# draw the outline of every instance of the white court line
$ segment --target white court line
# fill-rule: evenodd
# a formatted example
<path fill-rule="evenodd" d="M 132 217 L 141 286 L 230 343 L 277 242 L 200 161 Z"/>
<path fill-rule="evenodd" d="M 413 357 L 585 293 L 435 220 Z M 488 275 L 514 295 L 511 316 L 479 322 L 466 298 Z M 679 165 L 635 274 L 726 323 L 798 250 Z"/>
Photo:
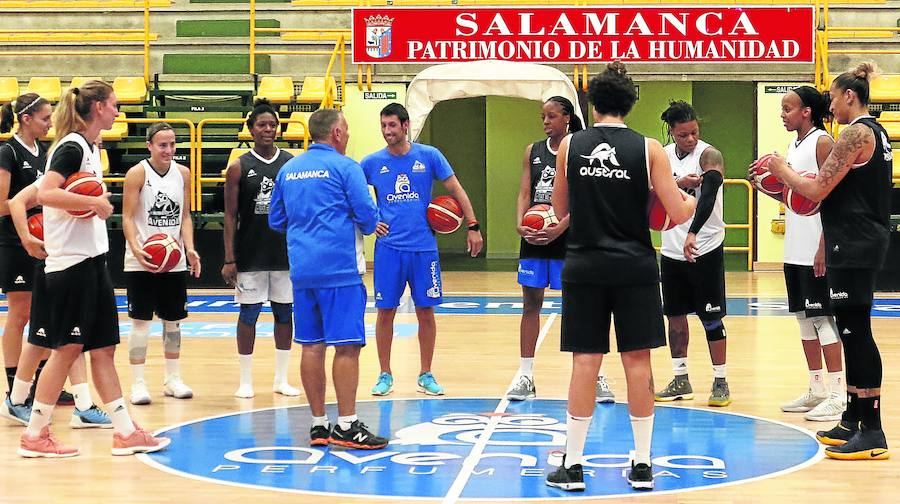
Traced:
<path fill-rule="evenodd" d="M 504 413 L 510 402 L 504 395 L 493 412 L 497 415 L 491 417 L 487 425 L 463 463 L 459 473 L 442 501 L 442 504 L 452 504 L 457 502 L 473 472 L 479 462 L 488 442 L 499 424 L 501 418 L 500 414 Z M 557 317 L 557 313 L 552 313 L 541 329 L 536 345 L 535 351 L 536 353 Z M 512 379 L 507 389 L 512 387 L 518 376 L 518 372 Z"/>

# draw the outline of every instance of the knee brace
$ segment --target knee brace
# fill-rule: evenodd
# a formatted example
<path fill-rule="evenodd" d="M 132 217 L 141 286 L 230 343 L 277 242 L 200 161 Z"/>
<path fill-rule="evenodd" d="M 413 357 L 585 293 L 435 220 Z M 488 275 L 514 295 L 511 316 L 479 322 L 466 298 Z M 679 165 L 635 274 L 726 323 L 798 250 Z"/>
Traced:
<path fill-rule="evenodd" d="M 132 320 L 131 332 L 129 338 L 129 356 L 130 360 L 136 360 L 141 361 L 146 359 L 149 332 L 151 321 L 143 320 Z"/>
<path fill-rule="evenodd" d="M 834 318 L 830 316 L 819 316 L 810 319 L 814 326 L 816 334 L 821 346 L 825 346 L 837 343 L 840 341 L 835 323 Z"/>
<path fill-rule="evenodd" d="M 706 321 L 700 320 L 706 333 L 706 337 L 709 342 L 718 341 L 726 339 L 727 334 L 720 318 L 715 320 Z"/>
<path fill-rule="evenodd" d="M 274 320 L 276 324 L 287 324 L 292 322 L 292 303 L 284 303 L 270 302 Z"/>
<path fill-rule="evenodd" d="M 177 321 L 163 321 L 163 334 L 164 352 L 167 354 L 176 354 L 180 353 L 181 341 L 180 323 Z"/>
<path fill-rule="evenodd" d="M 255 304 L 241 304 L 240 306 L 239 321 L 244 324 L 248 325 L 255 326 L 262 308 L 262 303 L 257 303 Z"/>
<path fill-rule="evenodd" d="M 802 341 L 814 341 L 819 338 L 814 321 L 816 318 L 808 318 L 805 314 L 797 313 L 796 316 L 800 330 L 800 336 Z"/>

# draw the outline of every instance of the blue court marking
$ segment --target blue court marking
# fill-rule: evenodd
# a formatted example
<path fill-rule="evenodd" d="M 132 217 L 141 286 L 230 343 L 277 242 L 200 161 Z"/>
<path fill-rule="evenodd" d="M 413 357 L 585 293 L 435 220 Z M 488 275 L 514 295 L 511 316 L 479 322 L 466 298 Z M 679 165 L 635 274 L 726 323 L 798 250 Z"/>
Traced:
<path fill-rule="evenodd" d="M 484 433 L 500 400 L 487 398 L 403 399 L 358 402 L 358 415 L 373 431 L 392 440 L 384 451 L 347 450 L 308 446 L 311 417 L 307 405 L 232 413 L 184 423 L 158 431 L 173 440 L 167 450 L 138 458 L 156 468 L 176 475 L 222 484 L 299 493 L 312 493 L 351 497 L 379 497 L 391 499 L 444 499 L 462 469 L 464 460 Z M 509 404 L 486 443 L 485 449 L 460 494 L 461 500 L 487 499 L 597 498 L 634 495 L 625 478 L 632 442 L 629 416 L 626 404 L 598 405 L 585 448 L 586 493 L 575 495 L 545 486 L 544 481 L 565 445 L 566 400 L 539 399 Z M 652 456 L 656 489 L 651 495 L 702 489 L 771 477 L 804 468 L 822 459 L 823 449 L 808 431 L 784 423 L 722 411 L 664 406 L 656 408 Z M 327 405 L 329 418 L 336 419 L 336 405 Z"/>

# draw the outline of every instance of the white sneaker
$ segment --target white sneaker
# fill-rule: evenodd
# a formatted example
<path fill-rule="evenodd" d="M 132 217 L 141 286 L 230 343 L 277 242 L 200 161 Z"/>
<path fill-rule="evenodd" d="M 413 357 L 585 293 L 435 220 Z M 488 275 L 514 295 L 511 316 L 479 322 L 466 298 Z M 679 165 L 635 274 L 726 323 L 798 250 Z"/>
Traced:
<path fill-rule="evenodd" d="M 813 394 L 811 390 L 807 390 L 807 392 L 794 400 L 781 406 L 781 410 L 785 412 L 797 412 L 801 413 L 810 411 L 822 402 L 826 400 L 829 396 L 818 396 Z"/>
<path fill-rule="evenodd" d="M 832 392 L 828 398 L 821 402 L 811 410 L 804 415 L 804 418 L 809 421 L 836 421 L 841 419 L 843 413 L 846 409 L 846 395 L 843 393 L 836 393 Z"/>
<path fill-rule="evenodd" d="M 598 376 L 598 378 L 595 389 L 596 403 L 615 403 L 615 396 L 604 376 Z"/>
<path fill-rule="evenodd" d="M 255 395 L 252 384 L 246 384 L 242 383 L 236 391 L 235 390 L 234 396 L 238 398 L 253 398 Z"/>
<path fill-rule="evenodd" d="M 292 397 L 301 395 L 301 391 L 293 386 L 286 382 L 281 382 L 283 383 L 273 385 L 273 392 L 279 394 L 286 396 Z"/>
<path fill-rule="evenodd" d="M 169 397 L 173 397 L 177 399 L 188 399 L 193 397 L 193 392 L 181 379 L 179 375 L 173 375 L 168 377 L 164 385 L 164 394 Z"/>
<path fill-rule="evenodd" d="M 130 402 L 134 405 L 147 405 L 151 403 L 151 397 L 148 389 L 144 381 L 135 381 L 131 387 L 131 391 Z"/>

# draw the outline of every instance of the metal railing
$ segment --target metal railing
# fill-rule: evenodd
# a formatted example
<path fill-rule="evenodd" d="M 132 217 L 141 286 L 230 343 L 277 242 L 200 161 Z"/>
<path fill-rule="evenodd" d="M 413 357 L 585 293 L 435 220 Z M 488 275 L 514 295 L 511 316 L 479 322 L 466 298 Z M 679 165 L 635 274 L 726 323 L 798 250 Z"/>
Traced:
<path fill-rule="evenodd" d="M 725 224 L 726 229 L 747 229 L 747 246 L 728 246 L 724 247 L 724 251 L 729 252 L 747 252 L 747 271 L 753 271 L 754 239 L 755 226 L 754 221 L 754 209 L 755 205 L 753 195 L 754 190 L 751 184 L 745 179 L 724 179 L 724 185 L 733 185 L 744 186 L 747 190 L 748 203 L 747 204 L 747 223 Z"/>

